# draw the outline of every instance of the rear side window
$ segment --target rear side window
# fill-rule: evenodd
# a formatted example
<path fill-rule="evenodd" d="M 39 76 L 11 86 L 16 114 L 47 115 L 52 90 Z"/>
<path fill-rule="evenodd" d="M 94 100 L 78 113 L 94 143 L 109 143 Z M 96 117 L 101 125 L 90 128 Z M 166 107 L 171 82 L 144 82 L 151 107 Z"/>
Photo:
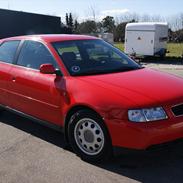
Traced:
<path fill-rule="evenodd" d="M 57 69 L 58 67 L 56 62 L 51 54 L 48 50 L 42 43 L 34 41 L 26 41 L 23 46 L 20 53 L 17 63 L 17 65 L 23 66 L 25 67 L 34 69 L 39 70 L 40 66 L 40 65 L 45 64 L 51 64 Z"/>
<path fill-rule="evenodd" d="M 2 43 L 0 46 L 0 61 L 8 63 L 12 63 L 14 59 L 14 57 L 16 53 L 16 51 L 20 42 L 21 41 L 9 41 Z"/>

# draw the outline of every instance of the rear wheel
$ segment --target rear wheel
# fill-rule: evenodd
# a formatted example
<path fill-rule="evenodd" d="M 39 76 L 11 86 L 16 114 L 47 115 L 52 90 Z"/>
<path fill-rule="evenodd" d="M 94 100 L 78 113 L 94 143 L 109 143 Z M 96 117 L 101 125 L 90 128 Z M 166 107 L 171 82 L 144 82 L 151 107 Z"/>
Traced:
<path fill-rule="evenodd" d="M 81 110 L 74 114 L 71 118 L 69 123 L 68 130 L 69 141 L 73 149 L 76 153 L 78 155 L 83 159 L 87 161 L 91 161 L 93 162 L 106 160 L 112 153 L 112 147 L 110 138 L 107 129 L 104 124 L 102 119 L 96 114 L 93 112 L 89 110 Z"/>

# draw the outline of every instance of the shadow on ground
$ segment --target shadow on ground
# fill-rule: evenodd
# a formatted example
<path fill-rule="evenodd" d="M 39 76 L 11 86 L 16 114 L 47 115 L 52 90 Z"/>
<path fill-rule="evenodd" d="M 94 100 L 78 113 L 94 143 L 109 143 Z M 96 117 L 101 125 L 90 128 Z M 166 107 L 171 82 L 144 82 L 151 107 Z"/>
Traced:
<path fill-rule="evenodd" d="M 62 148 L 66 148 L 65 147 L 64 137 L 63 134 L 54 130 L 39 124 L 33 121 L 26 118 L 24 118 L 13 113 L 7 111 L 3 111 L 0 118 L 1 123 L 3 123 L 14 127 L 27 133 L 44 140 L 46 141 Z"/>
<path fill-rule="evenodd" d="M 181 57 L 168 57 L 168 56 L 164 58 L 156 57 L 147 57 L 139 59 L 136 60 L 138 60 L 142 63 L 148 63 L 159 64 L 163 64 L 168 65 L 166 64 L 177 65 L 183 65 L 183 58 Z"/>
<path fill-rule="evenodd" d="M 181 140 L 176 143 L 172 143 L 171 146 L 162 149 L 145 152 L 131 152 L 122 154 L 103 164 L 94 165 L 101 168 L 118 174 L 129 178 L 134 180 L 146 183 L 159 183 L 159 182 L 163 183 L 174 182 L 178 183 L 179 182 L 183 182 L 183 141 Z M 20 117 L 14 114 L 5 111 L 0 117 L 1 123 L 12 126 L 23 131 L 48 142 L 58 146 L 59 147 L 64 148 L 65 144 L 63 139 L 63 135 L 58 132 L 43 126 L 25 118 Z"/>
<path fill-rule="evenodd" d="M 158 182 L 165 183 L 174 183 L 172 182 L 178 183 L 182 183 L 183 181 L 183 143 L 181 140 L 181 142 L 160 150 L 146 152 L 132 153 L 118 156 L 120 157 L 115 157 L 113 161 L 112 162 L 101 167 L 108 170 L 137 181 L 139 181 L 145 183 L 160 183 Z"/>

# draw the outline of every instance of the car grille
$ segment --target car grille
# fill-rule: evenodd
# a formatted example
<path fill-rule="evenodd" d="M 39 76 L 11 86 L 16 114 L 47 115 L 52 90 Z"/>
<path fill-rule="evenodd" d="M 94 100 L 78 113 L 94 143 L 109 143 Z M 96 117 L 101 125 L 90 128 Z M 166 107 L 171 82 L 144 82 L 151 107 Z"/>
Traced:
<path fill-rule="evenodd" d="M 181 105 L 177 105 L 173 107 L 172 106 L 172 111 L 175 116 L 182 116 L 183 114 L 183 104 L 179 104 Z"/>

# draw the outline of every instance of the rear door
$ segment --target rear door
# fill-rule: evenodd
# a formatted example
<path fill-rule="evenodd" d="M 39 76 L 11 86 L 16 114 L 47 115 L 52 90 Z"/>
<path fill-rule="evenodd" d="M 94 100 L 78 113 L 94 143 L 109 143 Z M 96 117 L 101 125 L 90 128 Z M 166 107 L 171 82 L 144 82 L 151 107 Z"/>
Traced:
<path fill-rule="evenodd" d="M 63 100 L 62 99 L 62 92 L 57 88 L 63 81 L 63 77 L 52 74 L 44 74 L 40 73 L 39 69 L 41 64 L 49 63 L 53 64 L 55 68 L 58 68 L 57 64 L 53 57 L 49 51 L 46 46 L 39 42 L 33 41 L 25 41 L 21 50 L 17 61 L 17 65 L 15 65 L 12 71 L 12 75 L 14 79 L 14 82 L 12 82 L 11 90 L 12 92 L 10 98 L 12 107 L 22 112 L 43 120 L 52 122 L 56 124 L 61 124 L 61 112 L 60 108 L 62 105 Z"/>
<path fill-rule="evenodd" d="M 154 54 L 154 40 L 155 32 L 151 31 L 127 31 L 126 33 L 125 48 L 125 52 L 128 54 L 134 54 L 136 53 L 138 55 L 153 56 Z"/>
<path fill-rule="evenodd" d="M 9 106 L 10 102 L 8 96 L 10 89 L 10 85 L 12 81 L 12 77 L 11 73 L 12 65 L 14 61 L 17 50 L 20 42 L 19 40 L 14 40 L 16 41 L 5 41 L 0 44 L 0 104 L 7 106 Z"/>

